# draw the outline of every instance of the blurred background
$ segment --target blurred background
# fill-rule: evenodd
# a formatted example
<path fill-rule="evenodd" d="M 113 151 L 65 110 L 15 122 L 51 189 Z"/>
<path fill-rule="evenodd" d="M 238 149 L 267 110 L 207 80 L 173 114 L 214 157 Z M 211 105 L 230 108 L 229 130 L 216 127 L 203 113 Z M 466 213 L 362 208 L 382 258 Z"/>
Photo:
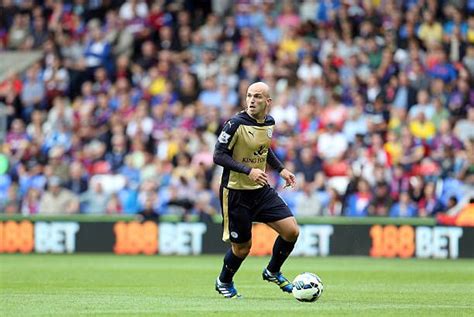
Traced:
<path fill-rule="evenodd" d="M 272 147 L 285 165 L 298 176 L 298 188 L 279 191 L 297 217 L 338 216 L 361 217 L 429 217 L 446 224 L 474 225 L 474 1 L 452 0 L 335 0 L 331 1 L 205 0 L 196 1 L 92 0 L 57 1 L 0 0 L 0 212 L 10 215 L 89 214 L 135 215 L 154 220 L 173 215 L 185 222 L 189 219 L 212 220 L 220 214 L 218 191 L 221 169 L 212 163 L 213 148 L 223 123 L 242 108 L 246 89 L 253 81 L 264 81 L 271 87 L 273 98 L 271 113 L 277 123 Z M 276 171 L 269 171 L 272 185 L 281 189 L 283 184 Z"/>

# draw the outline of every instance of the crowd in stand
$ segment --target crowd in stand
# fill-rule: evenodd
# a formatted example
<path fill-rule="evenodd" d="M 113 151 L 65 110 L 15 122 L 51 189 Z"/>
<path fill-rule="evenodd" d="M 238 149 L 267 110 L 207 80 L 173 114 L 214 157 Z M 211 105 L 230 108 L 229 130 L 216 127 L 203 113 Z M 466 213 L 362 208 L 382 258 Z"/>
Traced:
<path fill-rule="evenodd" d="M 162 0 L 92 1 L 25 1 L 3 0 L 0 12 L 0 50 L 41 50 L 44 58 L 21 73 L 11 72 L 0 86 L 0 100 L 8 115 L 8 132 L 0 154 L 0 193 L 0 210 L 5 213 L 21 213 L 25 215 L 61 213 L 126 214 L 175 214 L 185 217 L 196 213 L 202 221 L 219 212 L 218 191 L 221 170 L 213 164 L 212 156 L 216 138 L 225 120 L 242 109 L 246 89 L 253 81 L 264 81 L 271 87 L 273 98 L 271 114 L 277 122 L 273 147 L 278 157 L 298 176 L 297 189 L 284 189 L 275 171 L 269 171 L 273 183 L 297 216 L 340 215 L 355 216 L 430 217 L 453 208 L 467 208 L 474 188 L 474 1 L 450 0 L 336 0 L 270 1 L 266 0 L 166 1 Z"/>

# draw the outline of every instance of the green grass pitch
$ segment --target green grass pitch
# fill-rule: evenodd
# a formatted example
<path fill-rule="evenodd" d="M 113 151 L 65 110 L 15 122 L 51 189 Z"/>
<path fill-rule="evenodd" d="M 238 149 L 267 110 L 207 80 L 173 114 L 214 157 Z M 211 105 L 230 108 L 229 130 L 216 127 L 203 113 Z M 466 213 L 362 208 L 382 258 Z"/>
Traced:
<path fill-rule="evenodd" d="M 322 297 L 316 303 L 299 303 L 291 295 L 282 293 L 275 285 L 262 281 L 261 272 L 269 258 L 252 257 L 245 261 L 235 279 L 237 287 L 244 298 L 239 300 L 222 299 L 214 290 L 214 280 L 222 264 L 221 256 L 171 257 L 158 256 L 70 255 L 0 255 L 0 316 L 99 316 L 135 316 L 139 315 L 158 316 L 341 316 L 349 315 L 366 316 L 421 316 L 474 316 L 474 260 L 423 260 L 377 259 L 350 257 L 308 258 L 290 258 L 282 271 L 291 279 L 303 270 L 320 274 L 325 287 Z"/>

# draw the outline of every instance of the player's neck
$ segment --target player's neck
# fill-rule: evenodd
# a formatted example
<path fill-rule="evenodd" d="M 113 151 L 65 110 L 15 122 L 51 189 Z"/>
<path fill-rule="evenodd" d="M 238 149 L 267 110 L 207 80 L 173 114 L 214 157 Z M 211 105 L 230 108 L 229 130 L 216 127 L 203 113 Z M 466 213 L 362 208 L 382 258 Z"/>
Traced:
<path fill-rule="evenodd" d="M 264 122 L 266 118 L 266 114 L 265 113 L 257 115 L 253 115 L 248 112 L 247 113 L 248 115 L 259 123 L 263 123 Z"/>

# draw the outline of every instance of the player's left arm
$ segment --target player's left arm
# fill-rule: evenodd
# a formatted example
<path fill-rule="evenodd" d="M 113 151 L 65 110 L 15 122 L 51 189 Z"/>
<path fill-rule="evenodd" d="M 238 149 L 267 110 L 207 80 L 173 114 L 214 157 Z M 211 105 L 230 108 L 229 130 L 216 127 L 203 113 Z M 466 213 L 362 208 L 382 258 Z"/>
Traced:
<path fill-rule="evenodd" d="M 291 187 L 293 188 L 296 184 L 296 178 L 294 174 L 287 169 L 286 169 L 282 163 L 278 158 L 271 148 L 269 148 L 267 158 L 267 163 L 274 169 L 278 171 L 280 175 L 286 182 L 285 187 Z"/>
<path fill-rule="evenodd" d="M 287 169 L 285 168 L 280 172 L 280 176 L 284 179 L 285 179 L 286 183 L 284 187 L 289 187 L 294 188 L 296 184 L 296 178 L 294 174 Z"/>

